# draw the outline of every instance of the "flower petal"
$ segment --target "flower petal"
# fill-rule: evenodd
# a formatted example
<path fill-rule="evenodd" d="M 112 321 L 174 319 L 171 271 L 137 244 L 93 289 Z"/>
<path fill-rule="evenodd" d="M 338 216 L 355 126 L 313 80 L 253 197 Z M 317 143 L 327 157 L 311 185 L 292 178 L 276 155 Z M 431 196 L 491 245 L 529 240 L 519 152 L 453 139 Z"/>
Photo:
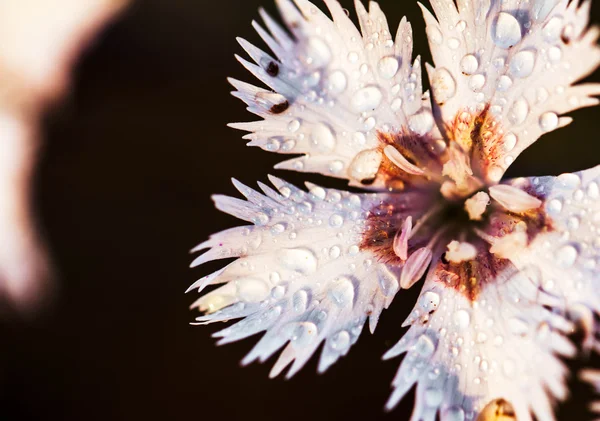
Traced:
<path fill-rule="evenodd" d="M 193 306 L 207 313 L 196 320 L 202 324 L 241 318 L 242 320 L 215 334 L 225 344 L 265 331 L 266 333 L 243 362 L 264 361 L 287 343 L 270 375 L 277 375 L 293 361 L 288 377 L 297 373 L 324 340 L 325 344 L 319 363 L 319 371 L 324 371 L 355 343 L 367 319 L 373 331 L 380 314 L 391 302 L 399 288 L 397 274 L 378 262 L 372 252 L 358 249 L 370 210 L 383 202 L 385 194 L 353 194 L 309 185 L 310 193 L 305 192 L 276 178 L 271 178 L 279 192 L 261 184 L 263 195 L 239 183 L 234 182 L 247 201 L 221 196 L 214 197 L 218 209 L 244 220 L 253 222 L 254 226 L 238 227 L 216 234 L 194 250 L 208 250 L 191 265 L 196 266 L 209 261 L 226 258 L 239 258 L 224 268 L 198 281 L 190 289 L 203 289 L 210 285 L 225 284 L 204 295 Z"/>
<path fill-rule="evenodd" d="M 585 1 L 580 7 L 578 0 L 534 0 L 525 2 L 517 0 L 457 0 L 457 7 L 452 0 L 430 0 L 437 19 L 423 7 L 435 69 L 429 69 L 435 106 L 445 123 L 451 126 L 462 113 L 489 113 L 494 120 L 487 133 L 482 133 L 482 147 L 476 160 L 485 161 L 484 174 L 489 181 L 497 182 L 516 157 L 543 134 L 569 124 L 572 119 L 560 116 L 576 109 L 598 104 L 596 96 L 600 94 L 600 84 L 574 84 L 594 71 L 600 62 L 600 49 L 596 46 L 598 28 L 587 29 L 589 15 L 590 1 Z"/>
<path fill-rule="evenodd" d="M 245 136 L 251 144 L 273 152 L 305 155 L 282 163 L 276 168 L 319 173 L 352 180 L 356 184 L 375 179 L 382 159 L 380 150 L 383 145 L 377 136 L 377 132 L 399 132 L 401 128 L 410 128 L 420 136 L 434 130 L 434 121 L 431 115 L 429 101 L 423 101 L 420 59 L 411 64 L 412 48 L 412 28 L 405 18 L 401 21 L 395 42 L 390 33 L 386 19 L 376 3 L 372 2 L 368 13 L 359 1 L 356 6 L 361 26 L 362 36 L 336 0 L 326 0 L 333 21 L 308 0 L 278 0 L 278 6 L 294 40 L 265 13 L 261 14 L 271 34 L 255 23 L 255 27 L 277 58 L 275 58 L 241 39 L 241 44 L 256 64 L 239 59 L 245 67 L 274 92 L 234 80 L 230 81 L 237 90 L 233 94 L 248 104 L 249 110 L 264 119 L 258 122 L 234 124 L 230 126 L 252 133 Z"/>
<path fill-rule="evenodd" d="M 544 308 L 546 298 L 526 276 L 512 267 L 508 267 L 491 282 L 486 282 L 486 286 L 475 301 L 471 301 L 461 292 L 451 288 L 431 269 L 418 302 L 406 323 L 412 325 L 406 335 L 383 358 L 390 358 L 407 353 L 393 382 L 395 389 L 386 406 L 392 409 L 416 382 L 416 402 L 412 420 L 434 421 L 438 411 L 442 419 L 476 419 L 491 402 L 508 402 L 520 421 L 530 421 L 532 412 L 540 421 L 553 420 L 553 399 L 565 399 L 568 392 L 564 382 L 567 371 L 557 355 L 572 356 L 576 349 L 564 336 L 572 326 L 563 318 Z"/>

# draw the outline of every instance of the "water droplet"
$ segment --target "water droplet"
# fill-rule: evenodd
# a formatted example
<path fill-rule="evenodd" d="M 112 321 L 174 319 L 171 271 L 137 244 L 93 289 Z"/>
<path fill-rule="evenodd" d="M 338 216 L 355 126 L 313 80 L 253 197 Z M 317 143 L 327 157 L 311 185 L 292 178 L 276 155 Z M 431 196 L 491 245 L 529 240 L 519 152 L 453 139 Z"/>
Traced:
<path fill-rule="evenodd" d="M 349 348 L 350 344 L 350 334 L 346 331 L 341 331 L 334 335 L 330 343 L 331 348 L 337 351 L 341 351 L 342 352 Z"/>
<path fill-rule="evenodd" d="M 508 115 L 508 119 L 511 124 L 515 125 L 519 125 L 525 122 L 529 113 L 529 107 L 528 103 L 524 98 L 520 98 L 514 102 Z"/>
<path fill-rule="evenodd" d="M 457 31 L 462 32 L 466 29 L 467 25 L 467 23 L 463 20 L 462 20 L 458 22 L 456 26 Z"/>
<path fill-rule="evenodd" d="M 510 70 L 512 74 L 516 77 L 523 78 L 530 76 L 535 66 L 536 57 L 536 53 L 531 50 L 525 50 L 517 53 L 512 59 L 510 63 Z"/>
<path fill-rule="evenodd" d="M 468 312 L 468 311 L 462 309 L 455 312 L 452 319 L 453 320 L 453 324 L 460 330 L 464 330 L 469 327 L 470 321 L 470 316 Z"/>
<path fill-rule="evenodd" d="M 377 271 L 379 283 L 382 292 L 386 297 L 390 297 L 394 295 L 398 291 L 399 285 L 398 281 L 394 275 L 390 270 L 383 266 L 379 266 Z"/>
<path fill-rule="evenodd" d="M 317 338 L 318 334 L 318 328 L 314 323 L 310 322 L 302 322 L 297 324 L 295 329 L 291 338 L 291 344 L 294 348 L 299 349 L 304 348 L 313 342 Z"/>
<path fill-rule="evenodd" d="M 381 103 L 383 98 L 383 94 L 379 88 L 375 86 L 369 86 L 359 90 L 352 96 L 351 101 L 351 105 L 354 111 L 360 113 L 375 110 Z"/>
<path fill-rule="evenodd" d="M 581 183 L 581 180 L 577 174 L 569 173 L 565 173 L 558 176 L 557 179 L 558 183 L 561 187 L 566 189 L 573 190 L 579 187 Z"/>
<path fill-rule="evenodd" d="M 343 170 L 344 166 L 343 162 L 339 160 L 334 160 L 336 161 L 332 161 L 329 166 L 329 171 L 334 174 L 340 173 Z"/>
<path fill-rule="evenodd" d="M 436 27 L 427 25 L 426 32 L 429 40 L 434 44 L 440 45 L 443 41 L 443 36 L 442 32 Z"/>
<path fill-rule="evenodd" d="M 309 39 L 306 48 L 307 62 L 311 67 L 316 68 L 324 67 L 330 62 L 332 55 L 331 51 L 325 41 L 319 38 L 314 37 Z"/>
<path fill-rule="evenodd" d="M 352 304 L 354 297 L 354 287 L 350 279 L 345 277 L 341 277 L 334 281 L 331 287 L 328 292 L 329 298 L 339 307 L 345 307 Z"/>
<path fill-rule="evenodd" d="M 492 37 L 494 42 L 498 47 L 506 49 L 511 48 L 521 41 L 522 36 L 521 27 L 517 19 L 512 14 L 505 12 L 500 12 L 496 18 L 492 32 Z"/>
<path fill-rule="evenodd" d="M 329 250 L 329 257 L 332 259 L 336 259 L 341 255 L 341 251 L 340 247 L 336 245 L 337 246 L 332 246 Z"/>
<path fill-rule="evenodd" d="M 557 128 L 559 121 L 557 114 L 553 112 L 545 112 L 540 118 L 539 124 L 543 132 L 549 132 Z"/>
<path fill-rule="evenodd" d="M 429 110 L 424 109 L 416 114 L 412 115 L 409 119 L 408 123 L 411 130 L 415 133 L 422 136 L 426 134 L 431 131 L 435 123 L 433 116 Z"/>
<path fill-rule="evenodd" d="M 278 300 L 284 297 L 285 293 L 285 287 L 278 285 L 279 286 L 275 286 L 271 291 L 271 295 L 274 299 Z"/>
<path fill-rule="evenodd" d="M 322 123 L 317 123 L 312 129 L 310 137 L 313 144 L 319 152 L 326 153 L 331 152 L 335 148 L 336 140 L 334 134 L 330 128 L 326 125 Z"/>
<path fill-rule="evenodd" d="M 424 309 L 425 312 L 429 313 L 437 309 L 439 305 L 440 301 L 440 295 L 432 291 L 427 291 L 420 297 L 419 302 L 420 306 Z"/>
<path fill-rule="evenodd" d="M 578 251 L 574 246 L 570 245 L 565 245 L 557 250 L 555 257 L 557 265 L 562 268 L 565 269 L 569 268 L 574 265 L 578 256 Z"/>
<path fill-rule="evenodd" d="M 555 63 L 561 60 L 562 56 L 562 52 L 560 48 L 555 46 L 549 48 L 548 53 L 548 58 L 550 62 L 554 62 Z"/>
<path fill-rule="evenodd" d="M 435 99 L 438 104 L 442 104 L 446 102 L 456 94 L 456 82 L 448 69 L 444 68 L 439 68 L 434 74 L 432 80 L 432 88 Z"/>
<path fill-rule="evenodd" d="M 399 62 L 397 57 L 392 56 L 388 56 L 381 59 L 378 64 L 378 69 L 381 76 L 385 79 L 392 79 L 397 73 L 399 69 Z"/>
<path fill-rule="evenodd" d="M 476 74 L 478 75 L 474 75 L 469 78 L 469 87 L 472 91 L 476 92 L 481 91 L 481 90 L 484 86 L 486 82 L 486 80 L 485 76 L 481 74 Z"/>
<path fill-rule="evenodd" d="M 441 414 L 441 419 L 445 421 L 465 421 L 465 414 L 463 409 L 458 407 L 451 407 L 444 410 L 442 416 Z"/>
<path fill-rule="evenodd" d="M 342 93 L 346 90 L 347 86 L 347 78 L 343 71 L 338 70 L 331 73 L 328 80 L 329 86 L 328 84 L 329 90 L 332 94 L 337 95 Z"/>
<path fill-rule="evenodd" d="M 308 302 L 308 295 L 306 291 L 302 290 L 300 290 L 295 293 L 292 299 L 292 304 L 295 312 L 298 313 L 303 313 L 306 311 Z"/>
<path fill-rule="evenodd" d="M 355 63 L 358 61 L 359 57 L 357 53 L 355 52 L 350 52 L 348 55 L 348 61 L 351 63 Z"/>
<path fill-rule="evenodd" d="M 332 227 L 336 227 L 337 228 L 342 226 L 344 222 L 344 218 L 340 215 L 338 214 L 334 214 L 329 218 L 329 222 Z"/>
<path fill-rule="evenodd" d="M 381 164 L 383 156 L 380 149 L 373 149 L 360 152 L 354 159 L 350 165 L 349 171 L 352 179 L 362 182 L 362 181 L 373 180 L 376 176 Z"/>
<path fill-rule="evenodd" d="M 563 205 L 561 200 L 559 199 L 552 199 L 548 204 L 548 211 L 552 213 L 559 213 L 562 211 Z"/>
<path fill-rule="evenodd" d="M 276 224 L 271 227 L 271 231 L 272 235 L 278 235 L 284 232 L 285 230 L 285 225 L 279 223 L 277 224 Z"/>
<path fill-rule="evenodd" d="M 267 224 L 270 220 L 270 217 L 266 214 L 262 212 L 259 212 L 254 215 L 252 219 L 254 224 L 258 226 L 263 226 Z"/>
<path fill-rule="evenodd" d="M 505 92 L 509 90 L 513 83 L 512 79 L 509 76 L 503 75 L 499 77 L 497 85 L 497 89 L 502 92 Z"/>
<path fill-rule="evenodd" d="M 417 340 L 414 346 L 414 352 L 424 359 L 430 358 L 435 351 L 435 345 L 429 336 L 423 333 Z"/>
<path fill-rule="evenodd" d="M 439 407 L 442 402 L 443 398 L 443 394 L 442 390 L 435 388 L 431 387 L 426 390 L 424 394 L 424 399 L 425 405 L 431 408 L 435 408 Z"/>
<path fill-rule="evenodd" d="M 460 46 L 460 40 L 456 38 L 449 38 L 447 44 L 450 49 L 455 50 L 459 48 Z"/>
<path fill-rule="evenodd" d="M 397 98 L 393 100 L 390 106 L 392 110 L 396 112 L 396 111 L 400 110 L 401 107 L 403 102 L 401 98 Z"/>
<path fill-rule="evenodd" d="M 562 30 L 563 25 L 562 18 L 556 16 L 551 18 L 548 22 L 544 27 L 542 31 L 543 36 L 545 40 L 549 43 L 553 43 L 559 40 Z"/>
<path fill-rule="evenodd" d="M 288 130 L 293 133 L 299 130 L 301 125 L 299 120 L 293 120 L 289 123 L 288 128 Z"/>
<path fill-rule="evenodd" d="M 291 249 L 282 249 L 278 251 L 278 260 L 283 266 L 290 270 L 298 272 L 304 275 L 310 274 L 316 272 L 318 264 L 317 259 L 313 252 L 305 248 L 295 248 Z"/>
<path fill-rule="evenodd" d="M 513 150 L 517 143 L 517 137 L 513 133 L 509 133 L 504 136 L 503 141 L 504 152 L 509 152 Z"/>
<path fill-rule="evenodd" d="M 463 57 L 460 63 L 461 68 L 462 72 L 468 75 L 470 75 L 476 72 L 479 66 L 479 64 L 478 60 L 474 55 L 470 54 L 468 54 Z"/>

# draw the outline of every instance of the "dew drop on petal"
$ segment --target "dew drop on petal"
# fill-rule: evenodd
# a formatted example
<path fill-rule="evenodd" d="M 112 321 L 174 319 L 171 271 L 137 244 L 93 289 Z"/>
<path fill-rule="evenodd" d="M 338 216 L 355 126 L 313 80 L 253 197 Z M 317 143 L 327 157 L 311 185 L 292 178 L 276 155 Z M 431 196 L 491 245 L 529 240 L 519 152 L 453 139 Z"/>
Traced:
<path fill-rule="evenodd" d="M 552 213 L 556 214 L 561 212 L 563 208 L 563 204 L 561 200 L 559 199 L 554 199 L 549 202 L 547 207 L 549 212 Z"/>
<path fill-rule="evenodd" d="M 494 42 L 498 47 L 506 49 L 514 46 L 521 41 L 522 35 L 521 26 L 516 18 L 512 14 L 505 12 L 500 12 L 497 17 L 492 31 L 492 37 Z"/>
<path fill-rule="evenodd" d="M 550 43 L 557 41 L 560 37 L 562 31 L 563 23 L 562 18 L 555 16 L 549 20 L 544 27 L 542 31 L 543 36 L 545 40 Z"/>
<path fill-rule="evenodd" d="M 326 125 L 322 123 L 317 123 L 313 128 L 310 135 L 311 141 L 318 151 L 325 153 L 331 152 L 335 147 L 336 139 L 331 129 Z"/>
<path fill-rule="evenodd" d="M 295 293 L 292 299 L 292 304 L 295 312 L 298 313 L 303 313 L 306 311 L 308 303 L 308 295 L 306 291 L 302 290 L 300 290 Z"/>
<path fill-rule="evenodd" d="M 505 92 L 509 90 L 513 83 L 512 79 L 509 76 L 503 75 L 499 77 L 497 84 L 497 89 L 502 92 Z"/>
<path fill-rule="evenodd" d="M 437 408 L 442 403 L 443 399 L 443 391 L 437 388 L 431 387 L 426 390 L 424 394 L 424 399 L 425 405 L 431 408 Z"/>
<path fill-rule="evenodd" d="M 439 305 L 440 301 L 440 297 L 438 293 L 431 291 L 426 291 L 419 299 L 419 303 L 423 310 L 428 313 L 433 311 L 437 309 Z"/>
<path fill-rule="evenodd" d="M 458 310 L 454 313 L 452 318 L 454 326 L 458 328 L 460 330 L 464 330 L 469 327 L 470 321 L 470 316 L 469 314 L 466 310 L 462 309 Z"/>
<path fill-rule="evenodd" d="M 305 275 L 316 272 L 318 264 L 317 259 L 313 252 L 305 248 L 294 248 L 292 249 L 282 249 L 278 251 L 278 260 L 285 268 Z"/>
<path fill-rule="evenodd" d="M 342 226 L 344 222 L 344 218 L 340 215 L 338 214 L 334 214 L 329 218 L 329 222 L 332 227 L 338 228 Z"/>
<path fill-rule="evenodd" d="M 479 62 L 477 58 L 473 55 L 469 54 L 464 56 L 461 60 L 460 64 L 462 72 L 468 75 L 470 75 L 476 72 L 479 66 Z"/>
<path fill-rule="evenodd" d="M 517 137 L 513 133 L 509 133 L 504 136 L 503 141 L 504 152 L 509 152 L 513 150 L 517 143 Z"/>
<path fill-rule="evenodd" d="M 443 40 L 443 36 L 442 32 L 436 27 L 427 25 L 426 31 L 429 41 L 433 43 L 434 44 L 438 45 L 442 44 Z"/>
<path fill-rule="evenodd" d="M 371 180 L 375 178 L 382 162 L 383 156 L 380 149 L 372 149 L 360 152 L 353 160 L 349 168 L 349 174 L 351 178 L 358 181 Z"/>
<path fill-rule="evenodd" d="M 557 114 L 553 112 L 545 112 L 540 118 L 539 124 L 543 132 L 549 132 L 556 129 L 558 127 L 559 121 Z"/>
<path fill-rule="evenodd" d="M 441 419 L 445 421 L 465 421 L 465 414 L 463 409 L 458 407 L 451 407 L 444 410 L 441 416 Z"/>
<path fill-rule="evenodd" d="M 415 133 L 422 136 L 428 133 L 433 127 L 435 123 L 433 116 L 429 110 L 422 110 L 416 114 L 412 115 L 409 119 L 408 123 L 411 130 Z"/>
<path fill-rule="evenodd" d="M 338 70 L 331 73 L 328 80 L 329 85 L 329 91 L 333 94 L 337 95 L 342 93 L 346 90 L 347 86 L 347 78 L 343 71 Z"/>
<path fill-rule="evenodd" d="M 331 288 L 328 292 L 330 299 L 339 307 L 345 307 L 353 303 L 354 295 L 354 287 L 351 280 L 346 277 L 342 277 L 335 280 Z"/>
<path fill-rule="evenodd" d="M 562 268 L 565 269 L 572 267 L 575 263 L 578 256 L 578 251 L 574 246 L 570 245 L 565 245 L 556 251 L 556 255 L 555 256 L 557 265 Z"/>
<path fill-rule="evenodd" d="M 432 356 L 435 351 L 435 345 L 429 336 L 423 333 L 417 340 L 414 346 L 414 351 L 421 357 L 426 359 Z"/>
<path fill-rule="evenodd" d="M 293 120 L 288 124 L 288 128 L 289 132 L 293 133 L 298 131 L 300 128 L 301 124 L 299 120 Z"/>
<path fill-rule="evenodd" d="M 355 111 L 360 113 L 375 110 L 381 103 L 383 98 L 383 94 L 379 88 L 375 86 L 369 86 L 359 90 L 352 96 L 351 101 L 351 106 Z"/>
<path fill-rule="evenodd" d="M 536 55 L 534 51 L 529 50 L 525 50 L 517 53 L 512 59 L 510 63 L 510 70 L 512 74 L 516 77 L 520 78 L 524 78 L 530 76 L 533 71 L 535 64 L 536 59 Z"/>
<path fill-rule="evenodd" d="M 485 86 L 486 80 L 485 76 L 481 74 L 476 74 L 478 75 L 474 75 L 469 78 L 469 87 L 472 91 L 477 92 L 481 91 L 484 86 Z"/>
<path fill-rule="evenodd" d="M 455 96 L 457 87 L 455 80 L 448 69 L 444 68 L 439 68 L 434 74 L 432 78 L 432 89 L 434 97 L 437 103 L 442 104 L 446 102 L 450 99 Z"/>
<path fill-rule="evenodd" d="M 309 39 L 307 44 L 306 51 L 307 57 L 312 67 L 318 68 L 326 66 L 330 62 L 332 55 L 332 53 L 325 41 L 319 38 L 314 37 Z"/>
<path fill-rule="evenodd" d="M 350 345 L 350 334 L 346 331 L 341 331 L 336 334 L 333 337 L 330 344 L 331 348 L 337 351 L 343 351 L 347 349 Z"/>
<path fill-rule="evenodd" d="M 379 61 L 378 66 L 379 73 L 383 79 L 392 79 L 397 73 L 399 69 L 399 62 L 397 57 L 392 56 L 388 56 L 383 58 Z"/>
<path fill-rule="evenodd" d="M 519 98 L 521 99 L 516 100 L 513 105 L 508 115 L 509 122 L 514 125 L 519 125 L 525 122 L 529 114 L 529 107 L 528 102 L 523 98 Z"/>

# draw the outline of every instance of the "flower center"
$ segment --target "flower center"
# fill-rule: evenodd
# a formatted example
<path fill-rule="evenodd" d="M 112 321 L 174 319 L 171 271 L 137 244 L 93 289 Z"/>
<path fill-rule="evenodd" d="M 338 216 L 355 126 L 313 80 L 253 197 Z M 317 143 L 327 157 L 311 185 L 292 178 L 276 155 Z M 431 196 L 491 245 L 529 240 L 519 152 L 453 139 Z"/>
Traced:
<path fill-rule="evenodd" d="M 426 136 L 417 136 L 406 131 L 394 134 L 380 133 L 383 160 L 377 176 L 394 194 L 390 194 L 389 200 L 371 210 L 361 246 L 374 252 L 381 261 L 402 267 L 400 284 L 404 288 L 409 288 L 422 277 L 433 261 L 437 279 L 463 292 L 473 301 L 488 281 L 496 279 L 499 272 L 511 266 L 510 259 L 526 247 L 539 232 L 553 229 L 542 207 L 544 197 L 537 197 L 526 183 L 498 184 L 489 175 L 494 150 L 484 151 L 480 148 L 482 137 L 496 136 L 501 144 L 503 138 L 498 136 L 498 128 L 486 109 L 473 117 L 462 111 L 446 135 L 447 140 L 434 140 Z"/>

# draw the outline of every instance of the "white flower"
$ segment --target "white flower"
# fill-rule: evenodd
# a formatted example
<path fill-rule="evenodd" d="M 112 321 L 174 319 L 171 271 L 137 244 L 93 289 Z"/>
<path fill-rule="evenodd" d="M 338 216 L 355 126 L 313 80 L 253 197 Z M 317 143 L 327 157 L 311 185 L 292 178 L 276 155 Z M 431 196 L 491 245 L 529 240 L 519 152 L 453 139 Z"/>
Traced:
<path fill-rule="evenodd" d="M 194 306 L 205 312 L 198 323 L 243 319 L 215 335 L 224 343 L 266 332 L 244 362 L 263 361 L 285 346 L 271 373 L 276 376 L 290 363 L 289 377 L 302 367 L 323 341 L 319 370 L 323 370 L 349 351 L 368 319 L 372 332 L 383 309 L 390 305 L 399 287 L 409 288 L 425 275 L 421 296 L 405 325 L 411 327 L 385 358 L 407 353 L 393 382 L 394 390 L 387 405 L 390 409 L 416 384 L 416 399 L 413 420 L 465 420 L 488 419 L 490 412 L 524 420 L 554 420 L 553 403 L 567 397 L 565 379 L 568 373 L 559 357 L 573 357 L 578 349 L 567 337 L 577 325 L 585 328 L 587 348 L 595 346 L 593 315 L 600 313 L 600 233 L 600 167 L 573 174 L 500 181 L 514 159 L 543 134 L 572 122 L 562 114 L 598 103 L 599 84 L 574 84 L 599 66 L 598 29 L 587 29 L 590 3 L 565 0 L 430 0 L 435 16 L 423 7 L 435 67 L 426 66 L 433 92 L 422 93 L 420 59 L 412 60 L 412 31 L 405 19 L 393 39 L 385 17 L 375 2 L 368 12 L 356 1 L 361 33 L 335 0 L 325 0 L 334 21 L 307 0 L 279 0 L 278 4 L 291 36 L 262 11 L 269 32 L 253 24 L 275 57 L 240 39 L 241 44 L 256 64 L 238 58 L 269 90 L 231 79 L 237 95 L 261 121 L 231 125 L 248 132 L 250 144 L 270 151 L 303 155 L 279 164 L 278 168 L 320 173 L 346 179 L 372 193 L 352 194 L 309 185 L 306 192 L 274 178 L 278 192 L 261 184 L 264 195 L 235 182 L 246 200 L 217 196 L 216 207 L 253 224 L 219 233 L 194 250 L 208 249 L 192 266 L 216 259 L 238 257 L 232 264 L 198 281 L 190 290 L 224 284 L 200 298 Z"/>
<path fill-rule="evenodd" d="M 0 107 L 0 204 L 0 298 L 11 303 L 20 309 L 30 310 L 43 298 L 43 294 L 48 287 L 48 262 L 31 217 L 30 179 L 37 158 L 36 154 L 39 143 L 39 123 L 42 114 L 50 102 L 56 100 L 68 86 L 71 66 L 94 33 L 125 4 L 127 0 L 63 0 L 48 2 L 36 0 L 1 1 L 0 4 Z"/>

